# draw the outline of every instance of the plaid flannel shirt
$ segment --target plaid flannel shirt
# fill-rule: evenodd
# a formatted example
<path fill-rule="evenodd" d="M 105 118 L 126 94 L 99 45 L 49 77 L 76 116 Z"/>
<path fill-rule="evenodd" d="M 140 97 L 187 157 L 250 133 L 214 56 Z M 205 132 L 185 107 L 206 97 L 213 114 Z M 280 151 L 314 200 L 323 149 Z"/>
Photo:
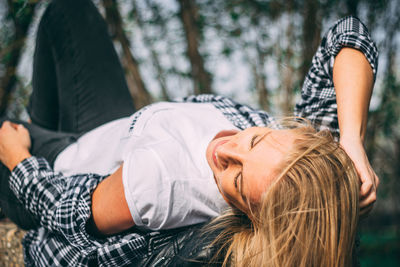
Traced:
<path fill-rule="evenodd" d="M 10 181 L 10 186 L 17 197 L 30 212 L 40 219 L 40 228 L 28 232 L 23 241 L 25 260 L 26 266 L 88 266 L 91 261 L 100 266 L 112 266 L 135 265 L 135 261 L 151 252 L 148 246 L 149 237 L 158 233 L 149 233 L 145 234 L 132 232 L 115 235 L 104 239 L 97 239 L 87 233 L 85 226 L 91 215 L 91 195 L 95 188 L 105 177 L 94 174 L 84 174 L 66 177 L 61 173 L 55 173 L 44 158 L 31 157 L 18 164 L 11 174 Z M 335 92 L 332 80 L 332 73 L 334 58 L 342 47 L 352 47 L 362 51 L 372 67 L 375 78 L 377 67 L 377 49 L 370 37 L 365 26 L 357 19 L 353 17 L 348 17 L 338 21 L 328 32 L 323 39 L 321 45 L 313 59 L 311 68 L 305 80 L 300 101 L 296 106 L 295 115 L 309 119 L 317 129 L 328 128 L 335 134 L 339 134 L 336 110 L 337 109 Z M 211 103 L 227 117 L 238 128 L 243 129 L 253 126 L 268 126 L 274 121 L 265 111 L 256 110 L 224 97 L 211 95 L 188 96 L 180 101 L 204 103 Z M 135 122 L 143 110 L 137 112 L 132 118 L 131 131 L 134 131 Z"/>

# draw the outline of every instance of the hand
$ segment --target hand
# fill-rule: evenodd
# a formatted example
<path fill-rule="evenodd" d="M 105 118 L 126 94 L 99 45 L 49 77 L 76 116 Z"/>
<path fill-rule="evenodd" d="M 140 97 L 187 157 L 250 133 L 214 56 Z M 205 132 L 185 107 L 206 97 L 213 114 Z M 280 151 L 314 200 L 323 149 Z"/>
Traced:
<path fill-rule="evenodd" d="M 342 138 L 340 142 L 341 145 L 353 162 L 360 178 L 361 183 L 360 194 L 360 216 L 366 216 L 372 209 L 377 197 L 377 189 L 379 185 L 379 179 L 370 164 L 367 156 L 362 142 L 360 138 L 356 138 L 352 139 L 348 138 Z"/>
<path fill-rule="evenodd" d="M 29 150 L 31 146 L 31 142 L 29 133 L 27 129 L 23 125 L 17 124 L 12 123 L 8 121 L 4 121 L 0 129 L 0 159 L 6 167 L 12 171 L 18 163 L 27 158 L 31 156 Z"/>

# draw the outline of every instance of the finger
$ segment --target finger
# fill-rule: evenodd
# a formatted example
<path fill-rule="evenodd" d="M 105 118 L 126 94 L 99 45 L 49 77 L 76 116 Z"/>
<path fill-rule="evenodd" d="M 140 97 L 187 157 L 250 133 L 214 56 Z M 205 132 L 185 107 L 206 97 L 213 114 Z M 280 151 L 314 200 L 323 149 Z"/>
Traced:
<path fill-rule="evenodd" d="M 26 130 L 26 129 L 23 124 L 17 124 L 16 130 L 17 129 L 19 131 L 20 131 L 23 130 L 21 131 L 25 130 Z"/>
<path fill-rule="evenodd" d="M 380 182 L 380 181 L 379 177 L 375 174 L 374 177 L 376 190 L 379 186 Z"/>
<path fill-rule="evenodd" d="M 4 121 L 1 128 L 2 130 L 13 129 L 14 129 L 12 126 L 10 121 Z"/>
<path fill-rule="evenodd" d="M 374 203 L 367 206 L 363 207 L 360 207 L 360 215 L 362 215 L 370 212 L 374 207 Z"/>
<path fill-rule="evenodd" d="M 367 207 L 360 210 L 360 217 L 363 218 L 367 217 L 367 216 L 371 211 L 373 209 L 373 205 L 371 205 Z"/>
<path fill-rule="evenodd" d="M 363 182 L 361 183 L 366 183 L 364 182 L 368 181 L 371 176 L 371 174 L 367 167 L 364 164 L 362 168 L 356 166 L 356 169 L 360 179 Z"/>
<path fill-rule="evenodd" d="M 7 127 L 10 127 L 14 129 L 17 129 L 18 124 L 14 123 L 10 121 L 5 121 Z"/>
<path fill-rule="evenodd" d="M 17 130 L 19 125 L 21 125 L 16 123 L 10 122 L 10 126 L 15 129 Z"/>
<path fill-rule="evenodd" d="M 19 132 L 21 132 L 21 134 L 25 135 L 29 135 L 30 137 L 30 133 L 29 131 L 24 125 L 20 125 L 18 129 Z"/>
<path fill-rule="evenodd" d="M 10 122 L 6 120 L 2 123 L 2 127 L 8 127 L 10 124 Z"/>
<path fill-rule="evenodd" d="M 367 206 L 363 208 L 360 208 L 360 214 L 364 214 L 369 212 L 373 209 L 374 205 L 373 204 L 368 206 Z"/>
<path fill-rule="evenodd" d="M 361 200 L 359 204 L 360 206 L 360 208 L 364 208 L 370 205 L 375 203 L 376 201 L 376 193 L 374 192 L 372 192 L 369 196 Z"/>
<path fill-rule="evenodd" d="M 360 190 L 360 196 L 363 197 L 367 196 L 375 187 L 374 187 L 372 182 L 369 179 L 367 180 L 366 181 L 362 183 Z"/>

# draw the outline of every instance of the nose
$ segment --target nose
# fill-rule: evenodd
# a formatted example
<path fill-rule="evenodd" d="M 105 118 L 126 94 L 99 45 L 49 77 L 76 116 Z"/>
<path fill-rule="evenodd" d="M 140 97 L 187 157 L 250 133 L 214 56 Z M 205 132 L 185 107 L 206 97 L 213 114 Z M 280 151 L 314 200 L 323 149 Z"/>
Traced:
<path fill-rule="evenodd" d="M 242 164 L 243 164 L 245 154 L 245 150 L 241 149 L 240 145 L 231 140 L 226 143 L 218 147 L 219 148 L 215 151 L 217 152 L 218 160 L 224 170 L 228 168 L 233 165 Z"/>

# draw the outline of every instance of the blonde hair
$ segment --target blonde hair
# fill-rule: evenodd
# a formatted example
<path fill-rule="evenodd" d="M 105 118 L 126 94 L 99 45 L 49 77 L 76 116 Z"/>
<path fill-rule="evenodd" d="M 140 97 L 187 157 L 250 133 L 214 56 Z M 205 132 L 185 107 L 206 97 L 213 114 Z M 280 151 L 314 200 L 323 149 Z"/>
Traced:
<path fill-rule="evenodd" d="M 281 172 L 264 194 L 260 203 L 256 206 L 251 207 L 251 219 L 237 209 L 233 208 L 225 214 L 216 219 L 211 225 L 209 229 L 222 229 L 221 233 L 214 242 L 222 245 L 214 260 L 225 254 L 222 266 L 308 266 L 324 266 L 328 267 L 341 266 L 352 266 L 352 252 L 358 220 L 358 202 L 359 182 L 357 174 L 351 160 L 327 130 L 317 132 L 307 123 L 302 123 L 291 123 L 298 135 L 290 152 L 280 166 Z"/>

